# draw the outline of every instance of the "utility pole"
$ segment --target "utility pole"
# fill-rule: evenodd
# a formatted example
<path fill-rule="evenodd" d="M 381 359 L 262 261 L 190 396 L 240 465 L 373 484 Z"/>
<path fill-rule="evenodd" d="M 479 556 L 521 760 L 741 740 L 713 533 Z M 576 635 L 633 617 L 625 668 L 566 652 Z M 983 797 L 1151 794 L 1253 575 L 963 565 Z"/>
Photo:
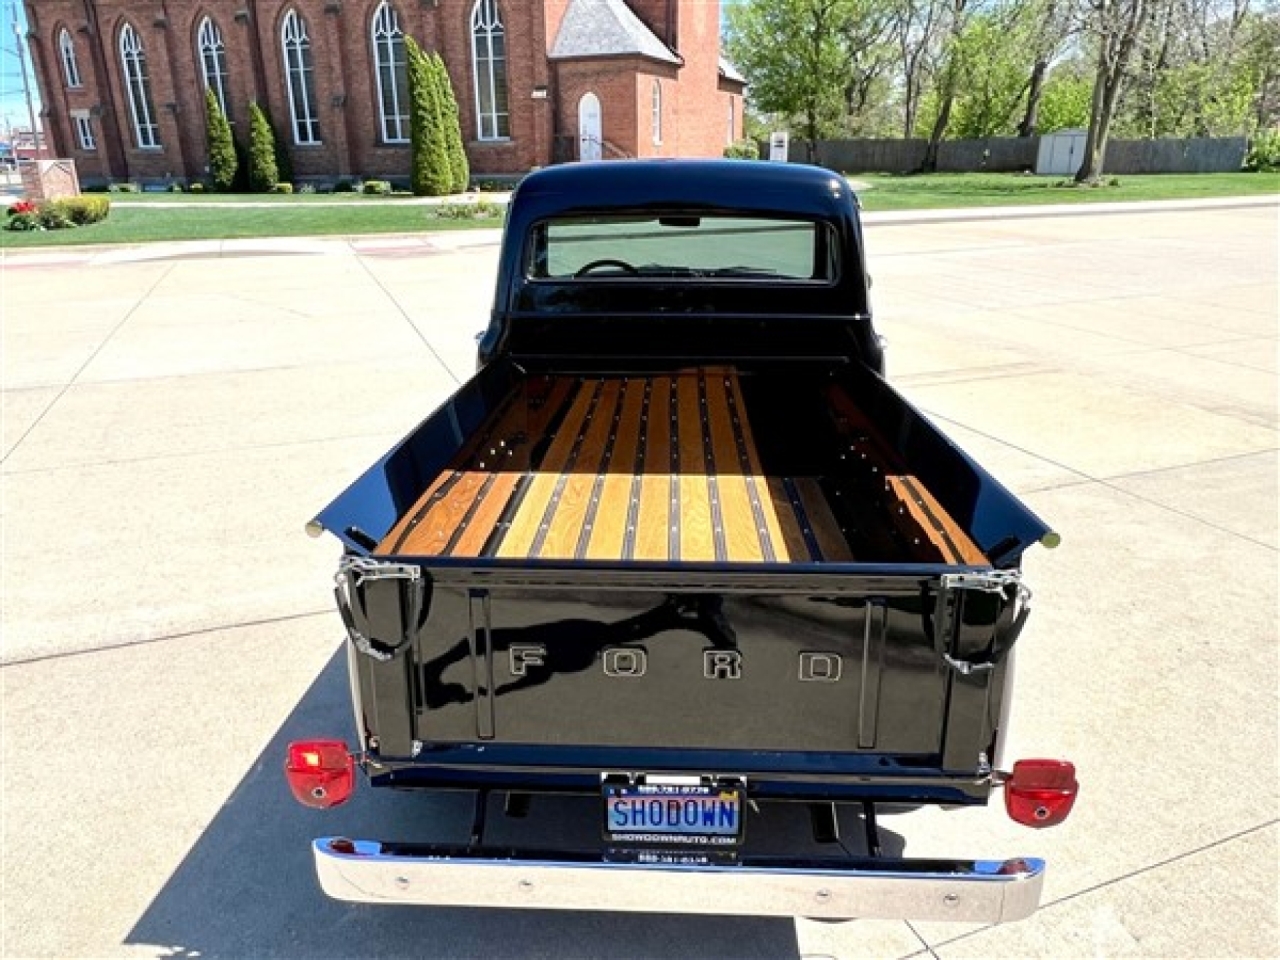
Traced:
<path fill-rule="evenodd" d="M 11 23 L 15 41 L 15 52 L 17 56 L 32 137 L 35 159 L 39 159 L 41 155 L 41 135 L 36 123 L 36 115 L 33 104 L 26 65 L 26 39 L 22 34 L 17 15 L 17 0 L 13 0 L 11 7 Z"/>

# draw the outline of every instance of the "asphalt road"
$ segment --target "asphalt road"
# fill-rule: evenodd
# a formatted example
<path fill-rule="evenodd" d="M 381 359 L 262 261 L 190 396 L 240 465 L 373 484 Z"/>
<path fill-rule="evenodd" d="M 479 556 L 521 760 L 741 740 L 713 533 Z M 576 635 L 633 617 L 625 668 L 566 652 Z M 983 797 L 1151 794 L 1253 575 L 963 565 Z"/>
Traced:
<path fill-rule="evenodd" d="M 1021 643 L 1012 755 L 1066 756 L 1077 763 L 1083 791 L 1072 819 L 1052 832 L 1015 827 L 1000 810 L 922 811 L 890 820 L 910 856 L 1044 856 L 1051 863 L 1043 909 L 1027 922 L 995 928 L 875 921 L 831 926 L 774 919 L 359 907 L 326 901 L 313 880 L 306 841 L 317 834 L 449 838 L 468 826 L 465 798 L 360 793 L 349 806 L 323 814 L 293 804 L 280 774 L 285 741 L 350 731 L 340 625 L 329 604 L 337 544 L 305 538 L 302 524 L 458 385 L 472 369 L 472 334 L 485 323 L 495 258 L 492 234 L 358 241 L 251 242 L 6 255 L 3 262 L 3 540 L 1 953 L 7 957 L 326 957 L 1269 956 L 1277 954 L 1277 205 L 1256 202 L 996 218 L 871 217 L 867 235 L 879 329 L 890 339 L 889 374 L 899 388 L 1063 534 L 1063 547 L 1027 557 L 1037 607 Z M 567 828 L 571 810 L 545 810 L 533 829 L 546 839 Z"/>

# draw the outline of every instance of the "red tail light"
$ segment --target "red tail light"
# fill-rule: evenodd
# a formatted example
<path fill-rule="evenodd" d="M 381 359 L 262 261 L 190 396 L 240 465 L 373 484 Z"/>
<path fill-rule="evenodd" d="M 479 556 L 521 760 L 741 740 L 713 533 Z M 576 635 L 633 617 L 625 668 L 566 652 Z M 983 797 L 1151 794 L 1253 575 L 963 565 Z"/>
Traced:
<path fill-rule="evenodd" d="M 1070 762 L 1044 759 L 1016 761 L 1012 772 L 1004 782 L 1006 810 L 1011 818 L 1021 824 L 1038 828 L 1056 825 L 1066 819 L 1072 809 L 1078 790 L 1074 766 Z"/>
<path fill-rule="evenodd" d="M 290 743 L 287 750 L 286 777 L 295 798 L 304 805 L 316 808 L 326 808 L 338 805 L 348 800 L 354 789 L 354 761 L 345 743 L 335 740 L 311 740 Z"/>

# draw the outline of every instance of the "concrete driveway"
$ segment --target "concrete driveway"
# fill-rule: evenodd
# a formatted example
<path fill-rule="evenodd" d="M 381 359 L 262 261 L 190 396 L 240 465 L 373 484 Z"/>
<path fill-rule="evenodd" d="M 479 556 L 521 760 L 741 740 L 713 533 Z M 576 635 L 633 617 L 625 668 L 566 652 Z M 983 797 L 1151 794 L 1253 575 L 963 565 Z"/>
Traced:
<path fill-rule="evenodd" d="M 323 957 L 1269 956 L 1277 953 L 1277 210 L 1256 202 L 996 219 L 869 217 L 868 242 L 876 306 L 894 383 L 1063 534 L 1063 547 L 1028 556 L 1037 607 L 1022 641 L 1012 754 L 1074 758 L 1084 791 L 1068 824 L 1039 834 L 1012 825 L 1000 810 L 924 811 L 886 820 L 912 856 L 1042 856 L 1051 861 L 1044 908 L 1028 921 L 1004 927 L 859 922 L 832 926 L 792 920 L 354 907 L 324 900 L 313 881 L 306 841 L 318 833 L 433 837 L 465 829 L 469 812 L 459 799 L 361 793 L 343 809 L 320 814 L 294 805 L 280 775 L 283 742 L 298 735 L 350 735 L 340 622 L 329 607 L 337 544 L 306 539 L 302 525 L 354 476 L 449 394 L 472 370 L 472 336 L 485 322 L 495 264 L 494 236 L 186 245 L 91 252 L 5 254 L 3 269 L 3 907 L 0 952 L 9 957 Z"/>

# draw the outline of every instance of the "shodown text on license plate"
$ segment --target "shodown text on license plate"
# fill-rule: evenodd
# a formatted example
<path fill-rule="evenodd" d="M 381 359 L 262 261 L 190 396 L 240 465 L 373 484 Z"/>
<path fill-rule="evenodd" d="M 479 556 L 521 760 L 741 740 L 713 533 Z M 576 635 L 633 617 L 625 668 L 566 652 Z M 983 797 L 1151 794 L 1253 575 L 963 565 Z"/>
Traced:
<path fill-rule="evenodd" d="M 633 785 L 605 785 L 603 791 L 606 838 L 614 842 L 725 845 L 738 843 L 742 832 L 742 793 L 735 788 L 711 785 L 645 783 Z"/>

